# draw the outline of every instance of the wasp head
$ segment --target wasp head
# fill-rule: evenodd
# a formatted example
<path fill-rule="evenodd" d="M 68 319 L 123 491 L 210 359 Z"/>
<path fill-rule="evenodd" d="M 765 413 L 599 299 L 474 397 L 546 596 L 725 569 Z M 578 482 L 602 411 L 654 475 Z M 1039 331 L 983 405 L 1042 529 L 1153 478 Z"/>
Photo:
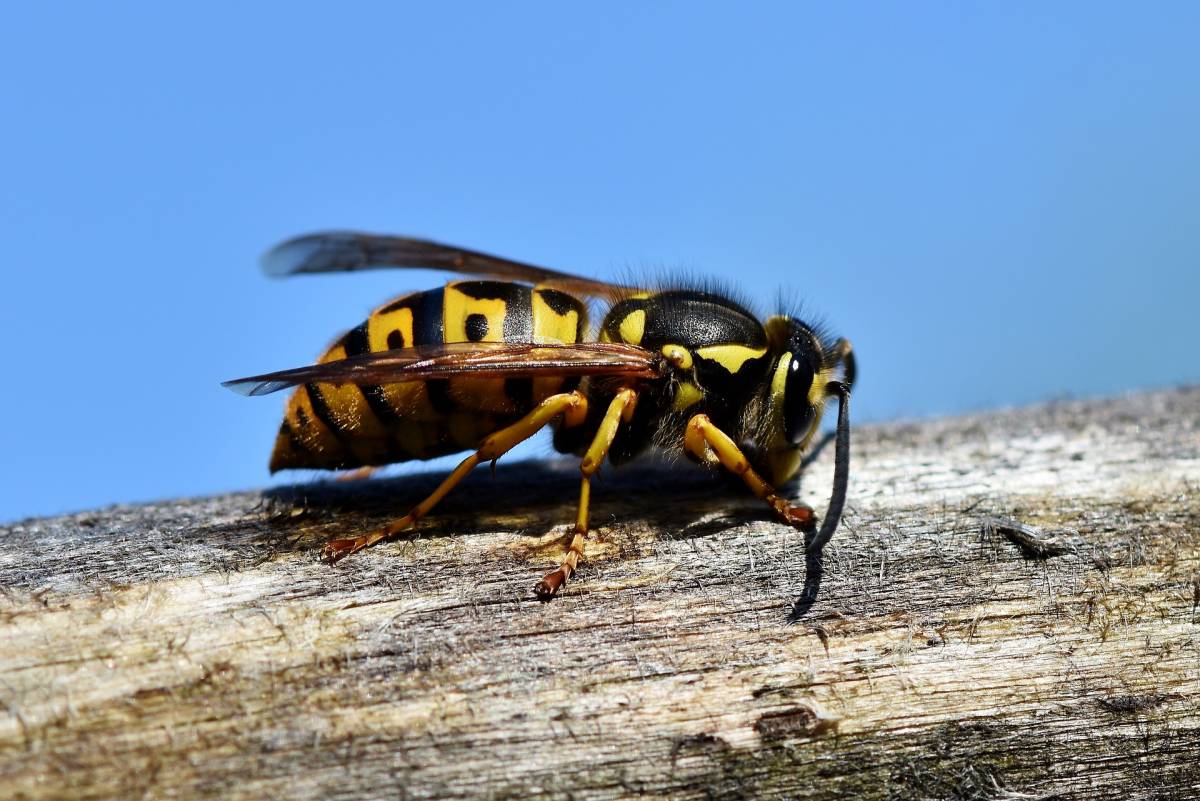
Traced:
<path fill-rule="evenodd" d="M 765 456 L 771 479 L 777 486 L 793 477 L 799 470 L 802 455 L 818 430 L 829 394 L 830 384 L 841 363 L 845 384 L 853 380 L 853 363 L 848 357 L 848 345 L 842 340 L 833 340 L 819 330 L 792 316 L 777 316 L 767 322 L 767 333 L 775 355 L 769 384 L 766 388 Z"/>

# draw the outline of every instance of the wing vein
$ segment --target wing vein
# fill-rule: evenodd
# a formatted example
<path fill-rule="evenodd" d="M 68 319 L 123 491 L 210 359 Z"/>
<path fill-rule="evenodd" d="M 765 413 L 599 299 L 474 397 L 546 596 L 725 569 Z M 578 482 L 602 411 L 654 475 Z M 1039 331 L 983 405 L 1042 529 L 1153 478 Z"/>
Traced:
<path fill-rule="evenodd" d="M 568 292 L 613 300 L 629 294 L 630 288 L 428 240 L 348 231 L 329 231 L 304 235 L 285 241 L 266 253 L 262 260 L 263 269 L 269 275 L 278 277 L 294 275 L 392 268 L 407 269 L 431 269 L 546 285 Z"/>
<path fill-rule="evenodd" d="M 399 383 L 465 375 L 480 377 L 515 378 L 560 376 L 620 376 L 632 379 L 647 379 L 661 377 L 665 368 L 662 357 L 648 350 L 624 343 L 588 343 L 556 344 L 506 343 L 453 343 L 376 352 L 223 382 L 223 386 L 245 395 L 257 396 L 308 383 L 354 384 L 359 385 Z"/>

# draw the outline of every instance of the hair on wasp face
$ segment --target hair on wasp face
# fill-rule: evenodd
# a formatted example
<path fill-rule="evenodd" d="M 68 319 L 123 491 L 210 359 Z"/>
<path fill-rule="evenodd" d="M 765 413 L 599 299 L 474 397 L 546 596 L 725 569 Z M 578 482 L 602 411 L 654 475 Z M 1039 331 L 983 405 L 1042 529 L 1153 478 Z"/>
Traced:
<path fill-rule="evenodd" d="M 640 282 L 618 285 L 425 240 L 342 231 L 312 234 L 285 242 L 267 255 L 263 267 L 274 276 L 385 268 L 433 268 L 472 276 L 435 289 L 407 294 L 384 304 L 331 345 L 315 364 L 227 382 L 227 386 L 254 396 L 294 386 L 278 434 L 271 468 L 353 469 L 465 451 L 471 452 L 431 495 L 393 524 L 367 535 L 330 541 L 323 552 L 330 563 L 415 527 L 477 464 L 495 461 L 515 445 L 549 426 L 558 450 L 581 457 L 582 482 L 574 537 L 561 567 L 540 581 L 535 593 L 546 601 L 576 570 L 588 532 L 591 479 L 604 461 L 617 465 L 654 446 L 675 450 L 696 462 L 735 475 L 784 522 L 813 535 L 809 550 L 819 550 L 837 528 L 846 493 L 849 458 L 849 394 L 855 371 L 852 347 L 792 313 L 763 320 L 727 284 L 674 277 L 650 286 Z M 800 469 L 800 457 L 818 429 L 827 402 L 839 400 L 833 493 L 820 530 L 813 509 L 783 497 L 777 489 Z M 588 329 L 590 300 L 608 302 L 597 331 Z"/>

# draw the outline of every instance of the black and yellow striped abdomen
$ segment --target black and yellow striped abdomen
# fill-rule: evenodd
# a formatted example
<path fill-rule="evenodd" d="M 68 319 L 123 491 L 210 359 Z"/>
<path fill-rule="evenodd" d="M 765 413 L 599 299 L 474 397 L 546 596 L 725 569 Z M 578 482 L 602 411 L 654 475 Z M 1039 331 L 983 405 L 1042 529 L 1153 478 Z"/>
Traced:
<path fill-rule="evenodd" d="M 293 468 L 342 469 L 430 458 L 477 447 L 482 438 L 521 417 L 543 398 L 562 390 L 567 381 L 558 378 L 508 379 L 457 378 L 370 386 L 319 384 L 301 385 L 289 399 L 270 463 L 271 471 Z M 367 320 L 341 337 L 318 360 L 324 362 L 361 354 L 422 345 L 462 342 L 580 342 L 587 328 L 585 305 L 577 299 L 557 290 L 510 282 L 473 280 L 452 282 L 442 288 L 407 295 L 373 311 Z"/>

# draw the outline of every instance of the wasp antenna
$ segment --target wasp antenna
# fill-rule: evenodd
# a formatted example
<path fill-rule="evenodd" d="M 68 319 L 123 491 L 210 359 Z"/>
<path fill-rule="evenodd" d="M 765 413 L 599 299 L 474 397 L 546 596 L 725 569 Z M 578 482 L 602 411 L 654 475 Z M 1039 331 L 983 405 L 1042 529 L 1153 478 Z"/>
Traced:
<path fill-rule="evenodd" d="M 836 396 L 839 401 L 839 411 L 836 432 L 835 467 L 833 486 L 829 505 L 822 526 L 806 549 L 809 554 L 819 555 L 838 527 L 844 506 L 848 484 L 850 435 L 849 430 L 849 387 L 841 382 L 830 382 L 826 388 L 826 395 L 831 397 Z"/>
<path fill-rule="evenodd" d="M 845 386 L 846 393 L 851 391 L 855 382 L 857 375 L 856 359 L 851 345 L 849 341 L 843 338 L 838 340 L 835 346 L 835 349 L 843 368 L 843 373 L 842 382 Z"/>

